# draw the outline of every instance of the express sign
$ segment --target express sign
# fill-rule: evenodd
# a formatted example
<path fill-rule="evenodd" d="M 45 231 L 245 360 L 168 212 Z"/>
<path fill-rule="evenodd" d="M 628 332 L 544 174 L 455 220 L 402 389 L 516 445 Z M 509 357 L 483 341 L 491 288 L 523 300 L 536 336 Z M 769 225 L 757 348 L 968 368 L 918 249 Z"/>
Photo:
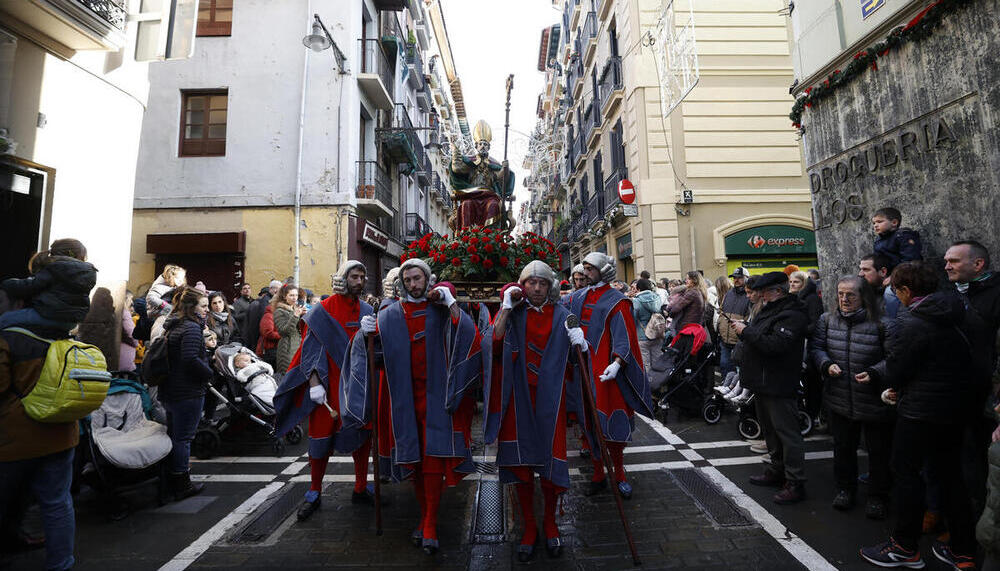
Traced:
<path fill-rule="evenodd" d="M 813 231 L 797 227 L 780 225 L 753 227 L 725 237 L 726 256 L 741 255 L 815 253 L 816 249 Z"/>

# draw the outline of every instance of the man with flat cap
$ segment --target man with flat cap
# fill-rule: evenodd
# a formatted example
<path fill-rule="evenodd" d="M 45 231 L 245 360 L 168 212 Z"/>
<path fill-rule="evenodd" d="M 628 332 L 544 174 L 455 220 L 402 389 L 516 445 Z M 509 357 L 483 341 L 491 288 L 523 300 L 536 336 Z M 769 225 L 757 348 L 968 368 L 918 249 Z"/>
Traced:
<path fill-rule="evenodd" d="M 616 270 L 614 258 L 599 252 L 592 252 L 583 259 L 583 266 L 590 286 L 574 293 L 570 301 L 570 311 L 578 316 L 589 347 L 591 389 L 595 397 L 600 427 L 587 426 L 588 431 L 602 430 L 614 468 L 614 477 L 622 497 L 628 499 L 632 494 L 632 487 L 627 481 L 623 460 L 624 447 L 630 442 L 634 431 L 634 412 L 652 418 L 652 403 L 649 382 L 644 369 L 630 300 L 608 284 L 615 279 Z M 600 455 L 595 453 L 592 458 L 594 473 L 585 495 L 594 495 L 607 487 L 607 478 Z M 597 450 L 596 441 L 591 437 L 591 448 Z M 578 417 L 588 418 L 580 411 Z"/>
<path fill-rule="evenodd" d="M 373 504 L 373 487 L 367 484 L 370 438 L 366 430 L 362 438 L 341 438 L 340 399 L 340 377 L 348 345 L 360 326 L 361 319 L 374 313 L 372 307 L 360 299 L 366 283 L 366 268 L 360 261 L 347 260 L 333 277 L 333 294 L 312 308 L 303 318 L 306 328 L 301 344 L 274 397 L 277 415 L 276 432 L 280 435 L 285 434 L 305 418 L 309 418 L 308 432 L 311 485 L 298 512 L 299 520 L 307 519 L 320 507 L 323 478 L 332 452 L 353 453 L 355 481 L 352 503 Z"/>
<path fill-rule="evenodd" d="M 805 498 L 804 444 L 798 422 L 797 400 L 802 370 L 802 360 L 808 320 L 803 304 L 796 296 L 789 294 L 788 276 L 782 272 L 768 272 L 756 278 L 753 285 L 763 304 L 749 325 L 741 321 L 733 322 L 732 327 L 742 344 L 742 358 L 740 370 L 740 383 L 755 394 L 756 410 L 773 463 L 760 475 L 749 478 L 752 484 L 781 488 L 773 499 L 778 504 L 797 503 Z"/>

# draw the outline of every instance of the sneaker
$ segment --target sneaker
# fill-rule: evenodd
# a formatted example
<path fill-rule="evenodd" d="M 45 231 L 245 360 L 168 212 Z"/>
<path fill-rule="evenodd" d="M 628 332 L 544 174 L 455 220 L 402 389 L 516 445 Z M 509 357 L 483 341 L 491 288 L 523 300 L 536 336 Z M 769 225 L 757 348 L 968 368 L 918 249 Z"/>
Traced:
<path fill-rule="evenodd" d="M 850 510 L 855 504 L 855 493 L 848 490 L 840 490 L 835 497 L 832 503 L 832 508 L 842 511 Z"/>
<path fill-rule="evenodd" d="M 806 496 L 803 482 L 791 481 L 787 481 L 782 489 L 773 498 L 774 502 L 781 505 L 785 505 L 797 503 L 804 500 Z"/>
<path fill-rule="evenodd" d="M 751 445 L 749 449 L 752 452 L 759 454 L 767 454 L 768 450 L 767 446 L 765 442 L 760 442 Z"/>
<path fill-rule="evenodd" d="M 870 563 L 882 567 L 904 567 L 916 569 L 923 568 L 925 565 L 918 551 L 905 549 L 897 543 L 891 537 L 888 541 L 869 547 L 861 548 L 860 553 L 861 557 Z"/>
<path fill-rule="evenodd" d="M 865 517 L 874 520 L 884 520 L 887 516 L 887 504 L 885 499 L 880 497 L 869 497 L 866 504 L 865 511 Z"/>
<path fill-rule="evenodd" d="M 954 553 L 948 544 L 935 541 L 932 547 L 932 551 L 937 558 L 943 562 L 949 565 L 952 569 L 960 571 L 971 571 L 976 569 L 975 558 L 971 556 L 959 555 Z"/>

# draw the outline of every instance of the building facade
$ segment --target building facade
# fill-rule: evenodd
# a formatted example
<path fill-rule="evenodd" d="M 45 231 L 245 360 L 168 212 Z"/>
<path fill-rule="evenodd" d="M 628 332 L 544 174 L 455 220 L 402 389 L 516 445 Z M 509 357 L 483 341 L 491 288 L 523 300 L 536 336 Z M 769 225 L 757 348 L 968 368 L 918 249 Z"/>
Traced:
<path fill-rule="evenodd" d="M 659 278 L 673 278 L 688 270 L 701 269 L 710 279 L 743 265 L 755 273 L 793 263 L 809 268 L 815 265 L 809 187 L 795 133 L 788 125 L 788 87 L 793 77 L 786 16 L 778 13 L 783 4 L 777 0 L 725 1 L 695 4 L 694 15 L 699 81 L 682 102 L 665 115 L 660 99 L 664 81 L 652 45 L 663 40 L 656 29 L 665 5 L 658 0 L 562 0 L 563 21 L 543 32 L 538 68 L 546 74 L 546 88 L 539 101 L 539 128 L 549 153 L 543 161 L 533 156 L 531 209 L 536 229 L 553 237 L 563 252 L 565 270 L 592 249 L 608 253 L 618 260 L 620 278 L 631 280 L 644 270 Z M 671 33 L 688 24 L 688 4 L 675 2 L 675 22 L 665 28 Z M 618 185 L 627 180 L 634 187 L 636 207 L 622 204 Z"/>
<path fill-rule="evenodd" d="M 167 262 L 186 266 L 190 281 L 199 280 L 232 296 L 245 281 L 256 289 L 272 279 L 294 278 L 300 285 L 321 292 L 329 291 L 330 277 L 345 259 L 360 259 L 370 268 L 369 288 L 379 289 L 382 275 L 397 264 L 405 242 L 443 228 L 451 202 L 443 186 L 439 155 L 444 131 L 454 127 L 454 104 L 435 92 L 439 51 L 424 1 L 411 0 L 307 0 L 283 2 L 244 0 L 233 5 L 222 25 L 200 28 L 193 56 L 188 62 L 167 62 L 150 74 L 150 103 L 143 124 L 134 204 L 130 280 L 136 289 L 150 283 Z M 333 47 L 314 53 L 299 40 L 311 30 L 330 37 Z"/>
<path fill-rule="evenodd" d="M 817 226 L 816 235 L 821 263 L 835 272 L 852 271 L 860 257 L 872 252 L 871 218 L 876 209 L 893 206 L 902 212 L 903 224 L 921 234 L 924 258 L 941 267 L 943 253 L 953 241 L 973 239 L 982 243 L 995 255 L 1000 249 L 1000 180 L 997 173 L 1000 150 L 994 111 L 1000 101 L 1000 79 L 996 62 L 998 5 L 994 2 L 975 0 L 964 2 L 873 2 L 839 10 L 832 0 L 796 4 L 791 16 L 797 80 L 792 117 L 801 131 Z"/>

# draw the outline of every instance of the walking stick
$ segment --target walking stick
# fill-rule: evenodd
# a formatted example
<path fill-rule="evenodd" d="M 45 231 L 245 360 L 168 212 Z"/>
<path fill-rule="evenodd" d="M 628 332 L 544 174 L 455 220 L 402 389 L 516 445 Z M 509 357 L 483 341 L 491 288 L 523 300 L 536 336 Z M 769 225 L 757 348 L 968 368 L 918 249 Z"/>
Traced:
<path fill-rule="evenodd" d="M 505 125 L 504 138 L 504 164 L 508 159 L 508 141 L 511 92 L 513 88 L 513 74 L 509 74 L 506 83 Z M 502 228 L 506 229 L 507 225 L 509 224 L 507 214 L 507 198 L 505 194 L 507 190 L 507 184 L 509 173 L 509 168 L 503 170 L 503 178 L 501 190 L 501 212 Z"/>
<path fill-rule="evenodd" d="M 371 435 L 374 484 L 374 500 L 376 533 L 377 537 L 382 535 L 382 515 L 380 471 L 378 430 L 379 426 L 378 409 L 379 404 L 378 391 L 380 387 L 376 374 L 374 343 L 374 333 L 367 336 L 367 349 L 370 397 L 372 402 L 372 413 L 371 417 L 372 427 Z"/>
<path fill-rule="evenodd" d="M 612 478 L 613 472 L 613 466 L 604 436 L 599 423 L 595 396 L 591 388 L 590 372 L 585 365 L 582 351 L 578 346 L 574 346 L 581 373 L 581 384 L 585 387 L 582 391 L 586 408 L 598 442 L 599 449 L 608 479 Z M 638 567 L 641 563 L 624 509 L 624 504 L 618 485 L 612 486 L 617 507 L 634 565 Z M 566 328 L 572 328 L 579 327 L 579 317 L 572 314 L 566 320 Z"/>

